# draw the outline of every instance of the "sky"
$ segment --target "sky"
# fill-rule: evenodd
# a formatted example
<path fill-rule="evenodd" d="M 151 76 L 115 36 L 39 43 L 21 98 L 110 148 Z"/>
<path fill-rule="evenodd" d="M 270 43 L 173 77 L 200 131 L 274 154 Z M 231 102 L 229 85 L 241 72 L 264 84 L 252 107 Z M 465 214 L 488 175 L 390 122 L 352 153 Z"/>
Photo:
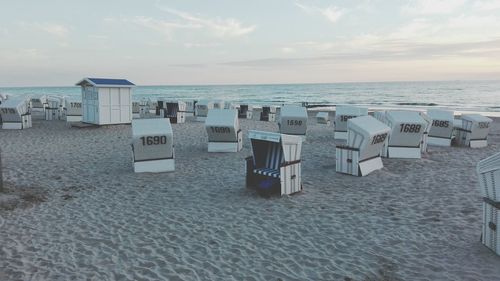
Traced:
<path fill-rule="evenodd" d="M 320 0 L 314 1 L 296 0 L 181 0 L 177 1 L 157 0 L 132 1 L 128 0 L 87 1 L 63 0 L 0 0 L 0 87 L 21 86 L 71 86 L 83 77 L 126 78 L 139 85 L 228 84 L 308 83 L 439 80 L 500 80 L 500 0 Z"/>

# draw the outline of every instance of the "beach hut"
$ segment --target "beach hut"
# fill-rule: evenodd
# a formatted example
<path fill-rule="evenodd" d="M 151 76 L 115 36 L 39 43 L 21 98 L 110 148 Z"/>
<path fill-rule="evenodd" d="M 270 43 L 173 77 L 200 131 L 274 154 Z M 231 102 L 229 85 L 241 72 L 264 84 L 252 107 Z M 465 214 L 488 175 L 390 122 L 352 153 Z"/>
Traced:
<path fill-rule="evenodd" d="M 205 124 L 208 137 L 208 152 L 237 152 L 241 150 L 243 144 L 242 137 L 242 133 L 237 115 L 237 110 L 233 109 L 213 109 L 208 112 Z"/>
<path fill-rule="evenodd" d="M 65 112 L 66 122 L 68 123 L 77 122 L 81 122 L 83 113 L 82 112 L 82 104 L 81 100 L 67 98 L 66 100 L 65 98 Z"/>
<path fill-rule="evenodd" d="M 500 227 L 500 153 L 493 154 L 494 155 L 480 161 L 477 165 L 476 169 L 480 185 L 481 197 L 483 197 L 483 213 L 482 236 L 482 243 L 487 247 L 494 251 L 498 255 L 500 255 L 500 229 L 497 228 Z"/>
<path fill-rule="evenodd" d="M 171 124 L 181 123 L 185 123 L 185 117 L 186 103 L 182 101 L 166 101 L 164 104 L 164 117 L 170 119 Z"/>
<path fill-rule="evenodd" d="M 306 136 L 308 115 L 305 107 L 298 106 L 292 105 L 286 105 L 281 108 L 280 116 L 278 124 L 279 125 L 280 133 L 285 134 L 301 136 L 304 142 Z"/>
<path fill-rule="evenodd" d="M 199 121 L 205 121 L 207 117 L 209 110 L 213 109 L 214 107 L 214 103 L 210 101 L 206 100 L 200 100 L 196 105 L 196 120 Z"/>
<path fill-rule="evenodd" d="M 351 106 L 343 105 L 336 106 L 336 108 L 334 123 L 334 138 L 338 140 L 347 140 L 347 122 L 348 120 L 356 117 L 368 115 L 368 110 L 367 108 Z"/>
<path fill-rule="evenodd" d="M 132 120 L 132 150 L 133 156 L 134 172 L 138 173 L 147 172 L 169 172 L 175 170 L 173 139 L 173 132 L 170 124 L 170 120 L 166 118 L 153 118 L 151 119 L 136 119 Z"/>
<path fill-rule="evenodd" d="M 252 105 L 246 104 L 240 104 L 238 108 L 238 118 L 243 119 L 252 119 L 252 113 L 253 109 Z"/>
<path fill-rule="evenodd" d="M 129 81 L 124 79 L 85 78 L 75 85 L 82 87 L 82 122 L 99 125 L 124 124 L 132 123 L 132 90 L 135 85 Z"/>
<path fill-rule="evenodd" d="M 391 129 L 385 124 L 371 116 L 361 116 L 349 119 L 347 123 L 347 145 L 336 145 L 336 171 L 356 176 L 365 176 L 374 171 L 383 168 L 381 156 L 381 152 L 388 137 Z"/>
<path fill-rule="evenodd" d="M 30 109 L 32 113 L 35 112 L 44 112 L 47 97 L 44 95 L 42 96 L 36 97 L 32 97 L 30 100 Z"/>
<path fill-rule="evenodd" d="M 455 139 L 456 143 L 460 146 L 465 146 L 473 148 L 479 148 L 487 146 L 487 139 L 492 121 L 493 120 L 489 118 L 478 114 L 466 114 L 461 116 L 461 122 L 459 122 L 460 126 L 455 127 L 456 133 Z"/>
<path fill-rule="evenodd" d="M 439 146 L 450 146 L 452 141 L 454 125 L 454 115 L 453 111 L 442 110 L 438 109 L 431 109 L 427 111 L 427 115 L 431 120 L 431 127 L 428 136 L 428 145 Z"/>
<path fill-rule="evenodd" d="M 330 117 L 328 112 L 319 112 L 316 114 L 316 118 L 317 124 L 323 124 L 330 125 Z"/>
<path fill-rule="evenodd" d="M 24 129 L 32 127 L 32 120 L 31 115 L 29 111 L 29 101 L 22 98 L 11 98 L 13 99 L 4 100 L 0 106 L 0 112 L 2 123 L 2 129 Z"/>
<path fill-rule="evenodd" d="M 302 190 L 301 169 L 301 156 L 302 138 L 295 136 L 270 132 L 256 131 L 250 130 L 249 137 L 251 142 L 253 155 L 246 158 L 246 185 L 250 188 L 254 188 L 263 193 L 293 194 Z"/>
<path fill-rule="evenodd" d="M 432 123 L 432 119 L 424 112 L 419 112 L 420 116 L 424 119 L 426 123 L 424 131 L 422 136 L 420 148 L 421 148 L 421 153 L 425 153 L 427 152 L 428 140 L 428 135 L 430 131 Z"/>
<path fill-rule="evenodd" d="M 385 147 L 382 152 L 382 156 L 390 158 L 421 158 L 421 143 L 425 129 L 428 123 L 420 116 L 419 112 L 411 111 L 386 111 L 386 124 L 391 128 L 391 132 L 386 143 Z"/>
<path fill-rule="evenodd" d="M 60 104 L 61 100 L 58 98 L 54 96 L 49 96 L 46 101 L 45 116 L 45 120 L 59 120 L 60 118 L 60 112 L 59 114 L 60 108 Z"/>

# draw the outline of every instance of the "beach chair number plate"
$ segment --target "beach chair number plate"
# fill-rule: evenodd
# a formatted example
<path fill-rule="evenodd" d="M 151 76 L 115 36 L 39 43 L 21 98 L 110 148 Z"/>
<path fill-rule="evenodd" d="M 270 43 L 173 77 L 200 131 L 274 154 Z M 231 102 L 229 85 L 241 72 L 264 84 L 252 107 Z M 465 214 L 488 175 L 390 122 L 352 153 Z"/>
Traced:
<path fill-rule="evenodd" d="M 400 127 L 401 127 L 400 132 L 409 133 L 419 133 L 421 129 L 422 126 L 418 124 L 401 124 Z"/>
<path fill-rule="evenodd" d="M 147 137 L 142 137 L 140 138 L 142 141 L 143 146 L 150 145 L 158 145 L 165 144 L 167 143 L 167 139 L 166 136 L 145 136 Z"/>
<path fill-rule="evenodd" d="M 226 127 L 215 127 L 211 126 L 210 128 L 213 133 L 227 134 L 230 133 L 230 128 Z"/>
<path fill-rule="evenodd" d="M 438 127 L 447 128 L 449 127 L 449 121 L 435 120 L 432 122 L 432 126 L 434 127 Z"/>
<path fill-rule="evenodd" d="M 350 119 L 358 117 L 358 116 L 345 115 L 341 115 L 343 116 L 340 116 L 340 118 L 342 122 L 346 122 Z"/>
<path fill-rule="evenodd" d="M 287 125 L 292 126 L 300 126 L 302 125 L 302 121 L 300 120 L 287 120 Z"/>
<path fill-rule="evenodd" d="M 387 137 L 388 134 L 386 133 L 382 134 L 380 134 L 373 137 L 372 144 L 373 145 L 384 142 Z"/>
<path fill-rule="evenodd" d="M 82 107 L 81 103 L 77 103 L 71 102 L 70 105 L 71 108 L 81 108 Z"/>

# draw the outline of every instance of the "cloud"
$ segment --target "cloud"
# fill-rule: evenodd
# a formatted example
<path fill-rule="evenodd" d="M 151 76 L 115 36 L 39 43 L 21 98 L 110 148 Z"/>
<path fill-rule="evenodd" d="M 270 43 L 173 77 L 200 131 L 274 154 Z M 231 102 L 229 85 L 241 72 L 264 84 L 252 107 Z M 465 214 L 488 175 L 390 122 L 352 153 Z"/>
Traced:
<path fill-rule="evenodd" d="M 336 23 L 345 13 L 345 9 L 340 8 L 332 5 L 325 8 L 319 8 L 321 7 L 307 5 L 297 2 L 293 3 L 299 8 L 308 14 L 319 14 L 326 18 L 329 22 Z"/>
<path fill-rule="evenodd" d="M 489 0 L 483 1 L 479 0 L 481 1 L 475 1 L 473 5 L 474 8 L 481 11 L 491 11 L 495 10 L 500 9 L 500 0 Z"/>
<path fill-rule="evenodd" d="M 279 50 L 282 50 L 280 51 L 286 54 L 291 54 L 296 52 L 296 50 L 294 48 L 290 47 L 283 47 Z"/>
<path fill-rule="evenodd" d="M 66 26 L 61 24 L 51 23 L 45 22 L 47 23 L 31 23 L 21 22 L 20 25 L 25 28 L 29 29 L 33 29 L 37 31 L 41 31 L 60 38 L 66 37 L 69 33 L 70 29 Z"/>
<path fill-rule="evenodd" d="M 441 14 L 450 14 L 461 8 L 466 4 L 466 0 L 417 0 L 415 1 L 411 1 L 406 5 L 402 7 L 402 12 L 406 14 L 418 14 L 422 15 Z"/>
<path fill-rule="evenodd" d="M 245 35 L 254 32 L 256 28 L 256 25 L 250 25 L 246 26 L 236 19 L 232 18 L 220 19 L 222 18 L 216 18 L 210 19 L 188 13 L 167 7 L 156 5 L 163 11 L 169 13 L 178 17 L 186 21 L 185 25 L 197 26 L 208 30 L 218 37 L 237 37 Z"/>
<path fill-rule="evenodd" d="M 184 43 L 184 47 L 189 48 L 213 48 L 218 47 L 221 45 L 218 43 L 202 43 L 190 42 L 186 42 L 188 43 Z"/>

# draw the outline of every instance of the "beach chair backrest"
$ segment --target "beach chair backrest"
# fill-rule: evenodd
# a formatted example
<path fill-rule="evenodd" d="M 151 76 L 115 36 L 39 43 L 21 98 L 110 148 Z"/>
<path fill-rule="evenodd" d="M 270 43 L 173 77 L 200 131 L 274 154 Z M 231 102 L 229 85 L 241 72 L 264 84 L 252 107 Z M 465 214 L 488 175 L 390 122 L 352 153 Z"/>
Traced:
<path fill-rule="evenodd" d="M 305 107 L 293 106 L 288 105 L 281 108 L 280 117 L 279 124 L 280 122 L 280 132 L 285 134 L 300 135 L 305 135 L 307 130 L 307 124 L 308 116 L 307 111 Z"/>
<path fill-rule="evenodd" d="M 336 107 L 335 118 L 335 126 L 334 130 L 338 132 L 343 132 L 347 131 L 347 122 L 348 120 L 356 117 L 368 115 L 368 109 L 366 108 L 352 106 L 340 105 Z"/>
<path fill-rule="evenodd" d="M 265 167 L 270 169 L 279 170 L 280 166 L 280 165 L 283 161 L 283 155 L 282 148 L 280 144 L 281 143 L 269 142 L 268 143 L 268 148 L 266 158 Z"/>
<path fill-rule="evenodd" d="M 240 130 L 239 121 L 236 109 L 211 109 L 208 113 L 207 118 L 205 121 L 205 125 L 208 136 L 209 142 L 235 142 L 239 139 L 237 135 Z"/>
<path fill-rule="evenodd" d="M 175 102 L 167 102 L 166 105 L 166 117 L 177 117 L 177 113 L 179 109 L 179 104 Z"/>
<path fill-rule="evenodd" d="M 359 161 L 379 156 L 382 149 L 390 134 L 390 127 L 371 116 L 361 116 L 359 117 L 353 118 L 348 121 L 348 134 L 347 141 L 348 147 L 359 150 Z"/>
<path fill-rule="evenodd" d="M 152 119 L 132 119 L 132 144 L 135 161 L 141 161 L 173 158 L 173 134 L 169 119 L 165 118 L 156 118 Z"/>
<path fill-rule="evenodd" d="M 454 114 L 452 111 L 440 110 L 436 109 L 432 109 L 427 111 L 427 115 L 431 120 L 431 127 L 429 132 L 429 136 L 433 137 L 444 138 L 451 138 L 453 132 L 454 126 Z"/>
<path fill-rule="evenodd" d="M 479 114 L 466 114 L 461 116 L 462 122 L 462 129 L 466 130 L 471 132 L 471 137 L 470 135 L 471 140 L 481 140 L 486 139 L 489 133 L 491 122 L 492 124 L 492 119 L 486 117 Z"/>
<path fill-rule="evenodd" d="M 406 147 L 411 148 L 420 147 L 421 141 L 427 125 L 427 122 L 422 118 L 418 112 L 412 111 L 387 111 L 386 116 L 387 120 L 387 124 L 391 129 L 391 133 L 389 139 L 389 146 L 398 147 Z"/>

